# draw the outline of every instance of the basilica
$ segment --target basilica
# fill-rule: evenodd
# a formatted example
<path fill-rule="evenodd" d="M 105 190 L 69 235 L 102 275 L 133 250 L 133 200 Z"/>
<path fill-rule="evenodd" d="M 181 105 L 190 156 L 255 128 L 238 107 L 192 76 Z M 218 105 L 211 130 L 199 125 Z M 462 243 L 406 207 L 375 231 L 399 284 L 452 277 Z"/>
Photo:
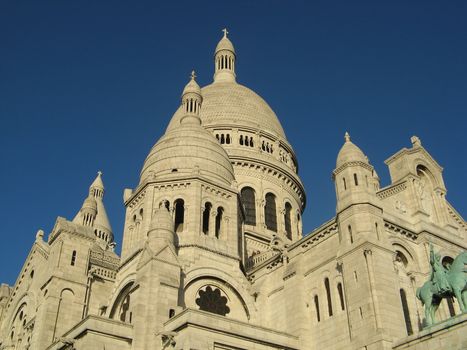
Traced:
<path fill-rule="evenodd" d="M 98 173 L 74 219 L 58 217 L 51 232 L 39 231 L 14 285 L 2 284 L 0 288 L 0 349 L 144 350 L 148 349 L 211 350 L 432 349 L 467 349 L 466 329 L 467 319 L 453 299 L 443 300 L 436 314 L 440 321 L 449 319 L 449 327 L 435 327 L 427 334 L 422 303 L 416 298 L 416 291 L 430 275 L 430 244 L 440 253 L 441 264 L 448 266 L 459 253 L 467 249 L 467 223 L 447 199 L 442 167 L 426 150 L 418 136 L 411 137 L 409 148 L 404 147 L 386 159 L 392 183 L 382 188 L 375 168 L 348 133 L 344 135 L 332 174 L 337 199 L 334 217 L 311 232 L 302 232 L 302 214 L 306 205 L 306 193 L 298 172 L 298 160 L 276 114 L 259 95 L 236 81 L 236 54 L 233 44 L 225 32 L 215 49 L 213 83 L 202 88 L 197 84 L 194 72 L 182 92 L 180 105 L 170 120 L 165 133 L 149 152 L 141 169 L 139 183 L 123 192 L 123 204 L 126 209 L 121 255 L 116 253 L 113 231 L 105 209 L 105 190 L 102 174 Z"/>

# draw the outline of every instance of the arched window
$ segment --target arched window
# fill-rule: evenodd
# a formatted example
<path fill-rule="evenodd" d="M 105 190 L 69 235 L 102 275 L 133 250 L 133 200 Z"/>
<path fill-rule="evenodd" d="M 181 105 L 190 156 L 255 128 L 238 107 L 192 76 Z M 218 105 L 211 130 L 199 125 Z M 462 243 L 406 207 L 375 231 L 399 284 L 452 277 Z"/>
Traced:
<path fill-rule="evenodd" d="M 353 235 L 351 225 L 348 225 L 348 230 L 350 242 L 352 245 L 353 241 Z"/>
<path fill-rule="evenodd" d="M 407 302 L 406 294 L 404 290 L 405 289 L 400 289 L 400 295 L 402 306 L 404 317 L 406 328 L 407 334 L 409 335 L 413 334 L 413 331 L 411 323 L 409 310 Z"/>
<path fill-rule="evenodd" d="M 249 187 L 244 187 L 241 191 L 241 198 L 245 212 L 245 224 L 250 225 L 256 225 L 256 213 L 255 196 L 255 192 L 253 188 Z"/>
<path fill-rule="evenodd" d="M 184 200 L 182 199 L 178 199 L 174 202 L 175 208 L 175 223 L 174 228 L 175 232 L 182 232 L 184 228 Z"/>
<path fill-rule="evenodd" d="M 338 292 L 340 301 L 341 307 L 342 310 L 346 310 L 345 309 L 344 297 L 342 284 L 339 282 L 338 281 L 337 288 Z"/>
<path fill-rule="evenodd" d="M 203 226 L 202 226 L 204 235 L 208 235 L 209 233 L 209 223 L 212 205 L 208 202 L 206 202 L 203 213 Z"/>
<path fill-rule="evenodd" d="M 357 174 L 355 173 L 353 174 L 354 180 L 354 182 L 357 187 L 358 185 L 358 181 Z"/>
<path fill-rule="evenodd" d="M 123 322 L 132 323 L 133 314 L 132 295 L 132 290 L 135 283 L 131 282 L 122 289 L 117 298 L 111 310 L 110 315 L 110 319 L 117 319 Z"/>
<path fill-rule="evenodd" d="M 221 136 L 220 143 L 223 144 L 225 143 L 225 138 L 224 134 L 221 134 Z"/>
<path fill-rule="evenodd" d="M 277 232 L 277 227 L 276 206 L 276 200 L 275 195 L 271 193 L 267 193 L 265 197 L 265 222 L 267 229 L 271 230 L 272 231 Z"/>
<path fill-rule="evenodd" d="M 220 206 L 217 210 L 216 220 L 215 225 L 215 234 L 216 238 L 219 238 L 222 233 L 223 225 L 222 225 L 224 209 L 221 207 Z"/>
<path fill-rule="evenodd" d="M 254 147 L 254 144 L 253 137 L 250 137 L 250 147 Z"/>
<path fill-rule="evenodd" d="M 226 137 L 226 144 L 230 144 L 231 143 L 231 139 L 229 134 L 227 134 Z"/>
<path fill-rule="evenodd" d="M 291 240 L 292 238 L 291 216 L 292 207 L 290 203 L 287 202 L 285 205 L 285 211 L 284 215 L 285 229 L 287 237 L 288 238 Z"/>
<path fill-rule="evenodd" d="M 70 265 L 73 266 L 75 265 L 77 252 L 75 251 L 77 250 L 73 250 L 71 257 Z"/>
<path fill-rule="evenodd" d="M 315 295 L 314 298 L 315 309 L 317 320 L 317 322 L 320 322 L 320 315 L 319 302 L 318 295 Z"/>
<path fill-rule="evenodd" d="M 239 142 L 240 145 L 243 145 L 243 135 L 240 135 Z"/>
<path fill-rule="evenodd" d="M 329 316 L 331 316 L 333 315 L 332 306 L 331 293 L 330 288 L 329 279 L 326 277 L 324 281 L 326 292 L 327 297 L 328 309 Z"/>

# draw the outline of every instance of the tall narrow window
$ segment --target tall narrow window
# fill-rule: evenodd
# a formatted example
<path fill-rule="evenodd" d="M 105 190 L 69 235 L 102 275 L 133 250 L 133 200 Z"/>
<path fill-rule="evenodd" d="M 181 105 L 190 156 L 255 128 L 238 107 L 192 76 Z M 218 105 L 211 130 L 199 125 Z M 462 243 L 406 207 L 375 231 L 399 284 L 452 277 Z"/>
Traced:
<path fill-rule="evenodd" d="M 184 200 L 182 199 L 177 199 L 174 204 L 175 206 L 175 223 L 174 228 L 175 232 L 182 232 L 184 228 Z"/>
<path fill-rule="evenodd" d="M 357 174 L 355 173 L 353 174 L 354 180 L 354 182 L 357 187 L 358 185 L 358 181 Z"/>
<path fill-rule="evenodd" d="M 256 213 L 255 196 L 255 192 L 253 188 L 249 187 L 244 187 L 241 191 L 241 198 L 245 212 L 245 224 L 250 225 L 256 225 Z"/>
<path fill-rule="evenodd" d="M 209 223 L 212 205 L 208 202 L 206 202 L 205 207 L 203 213 L 203 233 L 206 235 L 210 234 L 209 233 Z"/>
<path fill-rule="evenodd" d="M 406 294 L 404 290 L 402 289 L 400 289 L 400 294 L 403 311 L 405 322 L 407 334 L 409 335 L 413 334 L 413 331 L 411 323 L 409 310 L 407 302 Z"/>
<path fill-rule="evenodd" d="M 347 179 L 343 178 L 343 186 L 345 191 L 347 189 L 346 184 L 346 180 Z"/>
<path fill-rule="evenodd" d="M 243 145 L 243 135 L 240 135 L 239 141 L 240 145 Z"/>
<path fill-rule="evenodd" d="M 224 211 L 222 207 L 219 207 L 217 211 L 215 226 L 215 234 L 216 238 L 219 238 L 222 233 L 222 229 L 223 213 Z"/>
<path fill-rule="evenodd" d="M 344 297 L 342 284 L 340 282 L 337 284 L 337 288 L 339 296 L 341 307 L 342 310 L 346 310 L 345 309 Z"/>
<path fill-rule="evenodd" d="M 317 295 L 315 295 L 314 298 L 315 310 L 316 312 L 317 322 L 320 322 L 320 313 L 319 304 L 319 300 Z"/>
<path fill-rule="evenodd" d="M 351 225 L 348 225 L 348 230 L 350 242 L 352 245 L 353 241 L 353 237 Z"/>
<path fill-rule="evenodd" d="M 291 216 L 292 207 L 290 203 L 287 202 L 285 205 L 285 211 L 284 215 L 285 229 L 287 237 L 288 238 L 291 240 L 292 238 Z"/>
<path fill-rule="evenodd" d="M 77 250 L 73 250 L 71 257 L 71 260 L 70 265 L 73 266 L 75 265 L 77 252 L 75 251 Z"/>
<path fill-rule="evenodd" d="M 379 239 L 379 230 L 378 225 L 375 221 L 375 231 L 378 241 Z"/>
<path fill-rule="evenodd" d="M 333 315 L 332 306 L 331 293 L 330 288 L 329 279 L 326 277 L 324 281 L 326 291 L 328 306 L 328 310 L 329 316 L 331 316 Z"/>
<path fill-rule="evenodd" d="M 277 227 L 276 206 L 276 200 L 275 195 L 271 193 L 267 193 L 265 199 L 265 222 L 267 229 L 271 230 L 272 231 L 277 232 Z"/>

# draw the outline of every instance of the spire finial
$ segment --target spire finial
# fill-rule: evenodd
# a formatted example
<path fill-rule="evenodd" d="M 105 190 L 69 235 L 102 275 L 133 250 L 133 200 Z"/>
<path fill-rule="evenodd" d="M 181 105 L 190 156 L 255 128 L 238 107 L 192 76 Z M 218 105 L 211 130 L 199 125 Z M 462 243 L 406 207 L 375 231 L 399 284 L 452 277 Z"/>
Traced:
<path fill-rule="evenodd" d="M 102 176 L 103 175 L 102 171 L 98 170 L 100 171 L 97 172 L 98 176 Z"/>
<path fill-rule="evenodd" d="M 192 81 L 195 80 L 195 79 L 197 76 L 194 69 L 193 71 L 192 69 L 191 75 L 190 76 Z"/>
<path fill-rule="evenodd" d="M 344 135 L 345 141 L 346 142 L 350 142 L 350 136 L 348 132 L 345 132 L 345 137 Z"/>
<path fill-rule="evenodd" d="M 225 27 L 224 29 L 222 29 L 223 34 L 224 32 L 224 38 L 227 38 L 227 34 L 229 33 L 227 29 Z"/>

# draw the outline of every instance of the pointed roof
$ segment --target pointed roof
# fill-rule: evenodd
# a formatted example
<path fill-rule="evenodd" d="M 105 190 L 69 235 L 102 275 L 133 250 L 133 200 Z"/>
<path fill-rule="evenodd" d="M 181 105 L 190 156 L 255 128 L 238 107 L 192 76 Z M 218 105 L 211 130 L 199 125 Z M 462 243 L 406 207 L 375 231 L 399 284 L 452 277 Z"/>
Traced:
<path fill-rule="evenodd" d="M 113 237 L 112 229 L 105 208 L 103 201 L 104 186 L 102 178 L 102 172 L 99 170 L 95 179 L 92 183 L 89 188 L 89 194 L 83 203 L 82 207 L 72 221 L 74 223 L 82 224 L 82 214 L 81 209 L 87 207 L 98 210 L 94 222 L 93 228 L 98 228 L 102 231 L 108 232 Z"/>
<path fill-rule="evenodd" d="M 235 50 L 233 44 L 229 39 L 227 36 L 228 32 L 226 28 L 225 28 L 222 30 L 224 34 L 222 38 L 217 45 L 215 50 L 215 54 L 220 51 L 223 50 L 227 50 L 233 52 L 235 55 Z"/>
<path fill-rule="evenodd" d="M 95 179 L 90 186 L 90 189 L 95 188 L 99 189 L 104 190 L 104 185 L 102 179 L 102 172 L 100 171 L 98 171 Z"/>
<path fill-rule="evenodd" d="M 338 154 L 336 164 L 336 169 L 345 164 L 351 162 L 359 161 L 361 162 L 368 163 L 368 159 L 358 146 L 351 142 L 350 136 L 348 132 L 346 132 L 344 138 L 345 142 Z"/>

